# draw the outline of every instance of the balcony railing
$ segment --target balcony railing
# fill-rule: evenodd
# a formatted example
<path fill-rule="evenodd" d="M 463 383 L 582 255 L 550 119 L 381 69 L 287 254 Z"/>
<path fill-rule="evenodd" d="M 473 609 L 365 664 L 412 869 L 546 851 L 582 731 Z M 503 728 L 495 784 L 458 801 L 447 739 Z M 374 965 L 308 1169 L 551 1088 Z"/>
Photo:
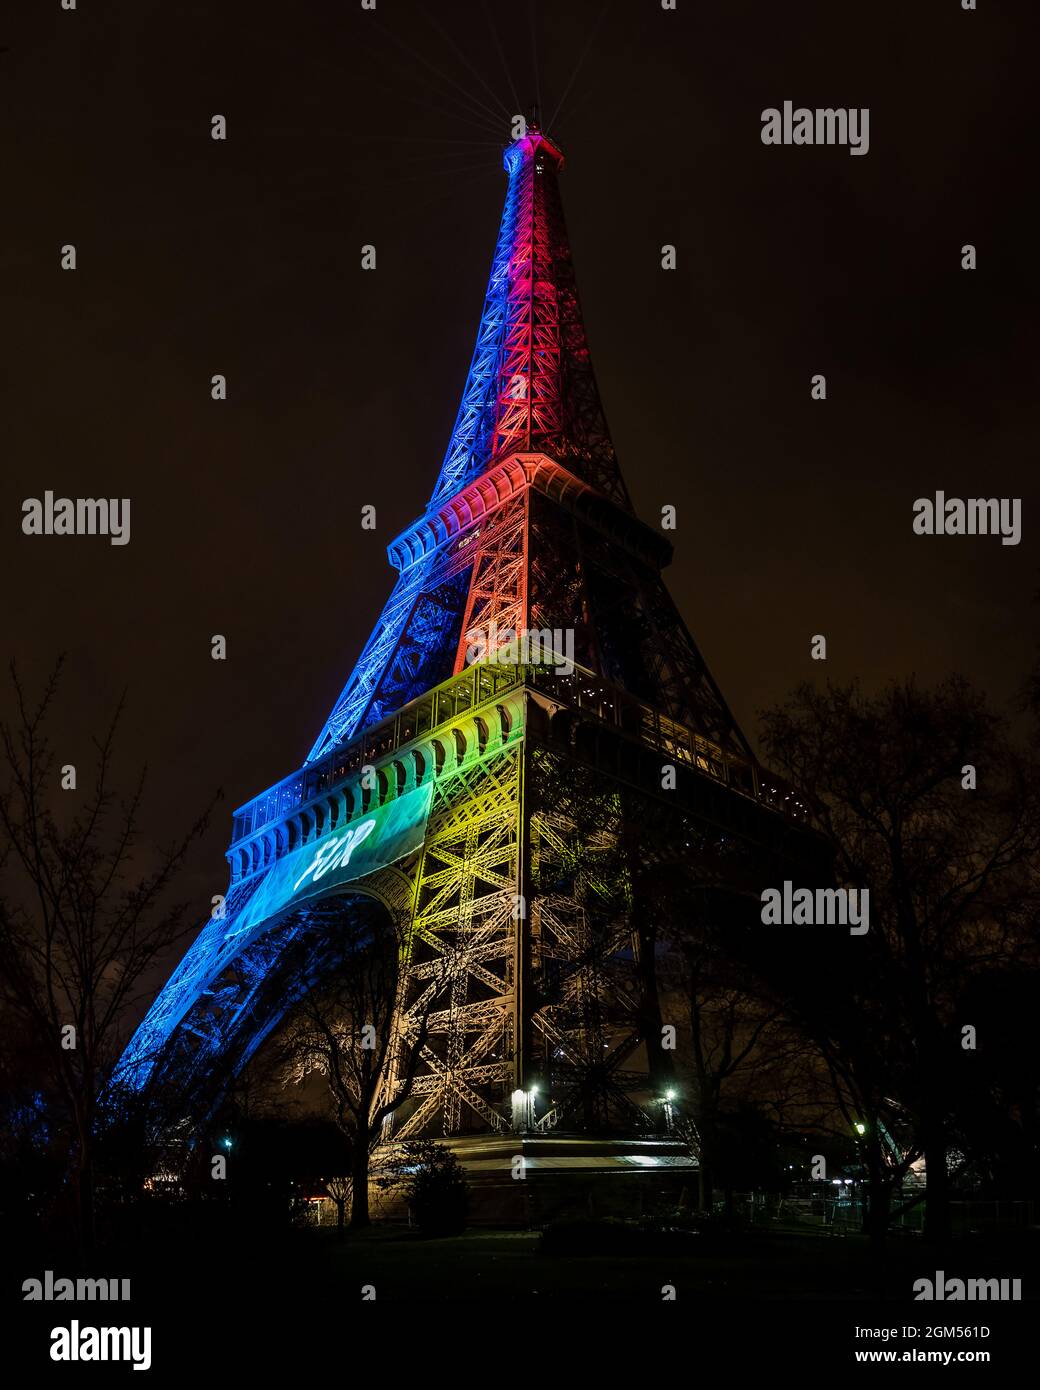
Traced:
<path fill-rule="evenodd" d="M 448 724 L 469 710 L 475 710 L 525 684 L 580 712 L 660 750 L 676 765 L 686 765 L 787 817 L 804 822 L 809 810 L 793 789 L 754 762 L 731 753 L 593 673 L 577 668 L 566 674 L 554 667 L 477 663 L 400 709 L 394 716 L 364 731 L 359 737 L 280 782 L 235 812 L 232 845 L 287 816 L 293 809 L 334 788 L 354 774 Z"/>

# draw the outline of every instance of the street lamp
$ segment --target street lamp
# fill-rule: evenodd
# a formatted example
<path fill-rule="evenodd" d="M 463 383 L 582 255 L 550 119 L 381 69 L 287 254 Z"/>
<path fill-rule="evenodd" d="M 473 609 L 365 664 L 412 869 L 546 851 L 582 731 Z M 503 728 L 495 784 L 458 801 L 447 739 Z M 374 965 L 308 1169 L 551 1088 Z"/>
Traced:
<path fill-rule="evenodd" d="M 675 1112 L 673 1103 L 676 1097 L 676 1093 L 673 1089 L 669 1089 L 665 1094 L 661 1102 L 663 1107 L 666 1129 L 669 1134 L 674 1131 Z"/>
<path fill-rule="evenodd" d="M 534 1097 L 536 1093 L 533 1087 L 529 1092 L 519 1088 L 512 1093 L 512 1127 L 514 1132 L 518 1133 L 533 1129 L 534 1105 Z"/>

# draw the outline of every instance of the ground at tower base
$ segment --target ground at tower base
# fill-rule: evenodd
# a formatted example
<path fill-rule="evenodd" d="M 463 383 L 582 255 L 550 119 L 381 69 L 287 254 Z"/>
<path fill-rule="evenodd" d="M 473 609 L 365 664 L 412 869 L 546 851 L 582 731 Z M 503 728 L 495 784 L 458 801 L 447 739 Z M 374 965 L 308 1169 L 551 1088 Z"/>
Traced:
<path fill-rule="evenodd" d="M 133 1221 L 133 1232 L 105 1244 L 105 1253 L 84 1264 L 74 1249 L 40 1242 L 6 1248 L 4 1262 L 7 1286 L 17 1290 L 26 1277 L 114 1274 L 130 1281 L 132 1320 L 167 1322 L 211 1276 L 220 1297 L 242 1308 L 290 1311 L 332 1305 L 359 1327 L 367 1301 L 404 1306 L 493 1302 L 502 1299 L 563 1304 L 576 1299 L 612 1304 L 710 1303 L 884 1302 L 890 1319 L 904 1322 L 944 1310 L 976 1323 L 1001 1311 L 996 1292 L 969 1303 L 952 1291 L 951 1280 L 1019 1280 L 1022 1301 L 1034 1301 L 1040 1282 L 1040 1240 L 1033 1213 L 1015 1204 L 977 1203 L 954 1216 L 959 1233 L 943 1245 L 923 1241 L 918 1227 L 906 1226 L 879 1250 L 854 1226 L 821 1214 L 824 1200 L 793 1200 L 788 1211 L 743 1197 L 732 1221 L 675 1210 L 663 1216 L 591 1215 L 551 1220 L 542 1228 L 470 1227 L 454 1235 L 430 1236 L 403 1221 L 385 1221 L 341 1239 L 334 1220 L 307 1215 L 302 1226 L 271 1225 L 268 1211 L 244 1216 L 182 1207 L 174 1220 Z M 915 1285 L 941 1271 L 947 1282 L 946 1298 L 919 1299 Z M 114 1314 L 120 1306 L 79 1303 L 70 1311 Z M 22 1311 L 33 1317 L 40 1305 L 26 1305 Z M 52 1320 L 60 1304 L 45 1307 Z"/>

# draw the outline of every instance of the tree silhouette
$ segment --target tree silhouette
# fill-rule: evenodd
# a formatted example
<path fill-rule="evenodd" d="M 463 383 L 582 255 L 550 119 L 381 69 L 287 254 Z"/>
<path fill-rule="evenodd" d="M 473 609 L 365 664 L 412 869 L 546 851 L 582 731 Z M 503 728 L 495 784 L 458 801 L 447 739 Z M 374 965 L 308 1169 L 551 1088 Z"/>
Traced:
<path fill-rule="evenodd" d="M 956 676 L 927 691 L 908 681 L 868 697 L 855 685 L 818 691 L 807 685 L 764 715 L 764 742 L 769 762 L 795 783 L 813 808 L 816 825 L 831 841 L 838 883 L 870 892 L 870 929 L 864 936 L 835 943 L 831 985 L 821 991 L 789 969 L 787 984 L 805 1026 L 824 1051 L 842 1103 L 863 1128 L 860 1145 L 880 1202 L 882 1180 L 907 1163 L 914 1149 L 924 1154 L 927 1170 L 926 1234 L 942 1239 L 949 1232 L 949 1154 L 958 1099 L 968 1068 L 964 1029 L 975 1022 L 962 1011 L 968 985 L 977 975 L 1034 956 L 1038 905 L 1036 858 L 1040 845 L 1036 767 L 1012 742 L 1006 724 L 964 680 Z M 892 1105 L 911 1129 L 909 1143 L 889 1145 L 882 1116 Z"/>
<path fill-rule="evenodd" d="M 90 787 L 63 792 L 47 725 L 64 663 L 58 660 L 35 704 L 29 700 L 15 665 L 10 666 L 16 718 L 0 723 L 0 746 L 9 777 L 0 797 L 0 867 L 3 873 L 3 895 L 0 899 L 0 995 L 5 1010 L 32 1041 L 63 1119 L 67 1175 L 77 1199 L 79 1237 L 86 1249 L 94 1240 L 94 1159 L 102 1094 L 125 1043 L 127 1029 L 152 969 L 178 940 L 186 926 L 186 905 L 169 902 L 172 883 L 188 852 L 207 826 L 209 810 L 171 848 L 147 850 L 141 846 L 139 824 L 145 785 L 144 770 L 125 797 L 113 787 L 113 765 L 123 703 L 119 703 L 105 733 L 93 741 L 95 760 Z"/>
<path fill-rule="evenodd" d="M 321 1074 L 326 1084 L 333 1119 L 345 1137 L 350 1151 L 351 1227 L 369 1225 L 369 1157 L 385 1136 L 384 1122 L 410 1097 L 417 1066 L 427 1042 L 429 1015 L 436 990 L 427 989 L 425 1005 L 410 1010 L 408 1028 L 399 1025 L 403 1014 L 401 956 L 406 947 L 405 926 L 387 913 L 369 914 L 363 933 L 353 940 L 328 978 L 303 998 L 290 1015 L 277 1046 L 286 1083 L 301 1083 L 312 1071 Z"/>

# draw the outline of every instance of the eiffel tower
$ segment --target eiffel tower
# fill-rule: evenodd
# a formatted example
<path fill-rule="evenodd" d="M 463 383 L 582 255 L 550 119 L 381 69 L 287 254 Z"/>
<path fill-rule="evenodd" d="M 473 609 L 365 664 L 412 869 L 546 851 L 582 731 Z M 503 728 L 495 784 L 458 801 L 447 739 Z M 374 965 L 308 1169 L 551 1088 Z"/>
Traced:
<path fill-rule="evenodd" d="M 504 152 L 505 204 L 471 365 L 445 459 L 425 512 L 387 547 L 398 577 L 385 609 L 303 766 L 234 813 L 227 896 L 155 1001 L 124 1055 L 124 1073 L 139 1087 L 158 1076 L 179 1079 L 241 1068 L 327 966 L 333 946 L 300 951 L 299 942 L 341 942 L 375 910 L 408 923 L 398 1028 L 414 1036 L 422 1012 L 429 1032 L 409 1099 L 394 1116 L 394 1136 L 645 1136 L 662 1130 L 660 1097 L 671 1076 L 654 980 L 654 949 L 641 918 L 640 886 L 658 863 L 688 867 L 720 853 L 759 888 L 815 858 L 802 807 L 755 759 L 661 579 L 672 549 L 663 532 L 637 520 L 621 475 L 593 374 L 560 197 L 561 150 L 534 122 Z M 537 661 L 524 659 L 521 634 L 541 635 Z"/>

